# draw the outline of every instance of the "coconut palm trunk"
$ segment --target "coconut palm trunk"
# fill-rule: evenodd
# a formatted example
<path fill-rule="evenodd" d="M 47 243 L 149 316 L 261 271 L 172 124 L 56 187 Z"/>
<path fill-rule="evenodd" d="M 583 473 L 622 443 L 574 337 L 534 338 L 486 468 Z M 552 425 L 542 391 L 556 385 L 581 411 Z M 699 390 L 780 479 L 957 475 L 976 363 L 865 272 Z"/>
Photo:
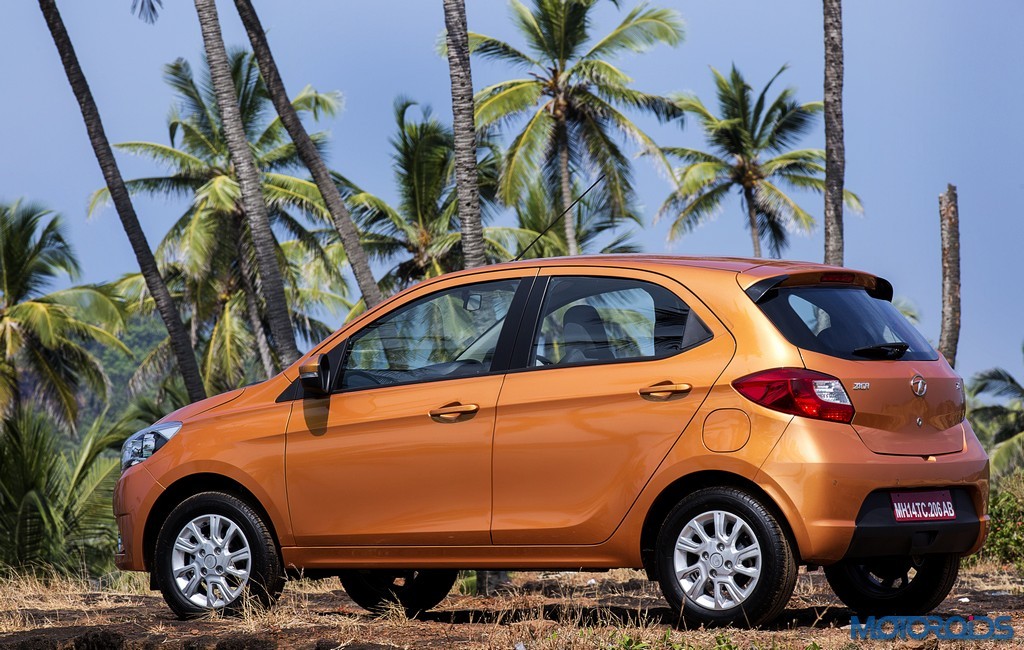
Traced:
<path fill-rule="evenodd" d="M 743 191 L 745 204 L 747 209 L 750 230 L 754 257 L 760 258 L 762 255 L 760 236 L 757 220 L 757 213 L 753 189 L 749 187 L 745 187 Z"/>
<path fill-rule="evenodd" d="M 486 263 L 479 197 L 473 91 L 465 7 L 464 0 L 444 0 L 444 9 L 446 29 L 447 55 L 449 64 L 452 100 L 455 161 L 455 170 L 459 216 L 461 225 L 461 240 L 465 268 L 481 266 Z M 236 0 L 243 3 L 249 0 Z"/>
<path fill-rule="evenodd" d="M 288 366 L 300 357 L 296 344 L 284 289 L 283 278 L 277 259 L 274 238 L 270 225 L 267 208 L 262 196 L 260 177 L 244 129 L 214 0 L 194 0 L 201 29 L 212 81 L 223 126 L 225 138 L 240 188 L 242 203 L 249 223 L 251 236 L 256 255 L 257 269 L 274 346 L 283 364 Z"/>
<path fill-rule="evenodd" d="M 568 135 L 566 133 L 559 146 L 559 160 L 561 191 L 563 211 L 568 210 L 572 203 L 571 179 L 570 175 Z M 569 256 L 576 256 L 579 252 L 575 224 L 575 218 L 573 214 L 567 212 L 563 217 L 567 246 L 567 252 Z"/>
<path fill-rule="evenodd" d="M 142 275 L 168 332 L 171 348 L 190 400 L 197 401 L 206 397 L 202 379 L 196 358 L 176 305 L 162 277 L 139 221 L 105 132 L 98 109 L 54 0 L 39 0 L 39 5 L 59 54 L 69 82 L 79 104 L 93 150 L 101 169 L 112 200 L 134 253 Z"/>
<path fill-rule="evenodd" d="M 949 183 L 945 192 L 939 196 L 940 228 L 942 256 L 942 321 L 938 348 L 952 367 L 955 363 L 959 337 L 961 317 L 960 248 L 957 189 Z"/>
<path fill-rule="evenodd" d="M 383 301 L 383 295 L 373 276 L 367 255 L 360 243 L 359 234 L 326 165 L 300 120 L 296 111 L 289 98 L 269 46 L 264 29 L 250 0 L 235 0 L 236 7 L 247 33 L 270 97 L 280 118 L 305 165 L 309 170 L 323 198 L 338 233 L 366 305 L 371 308 Z M 213 0 L 202 0 L 203 4 L 213 4 Z"/>
<path fill-rule="evenodd" d="M 842 96 L 844 71 L 842 29 L 842 0 L 823 0 L 824 16 L 824 43 L 825 57 L 824 80 L 824 118 L 826 142 L 825 184 L 824 197 L 824 231 L 825 243 L 824 260 L 825 264 L 842 265 L 844 261 L 843 209 L 844 197 L 845 153 Z"/>
<path fill-rule="evenodd" d="M 239 223 L 235 230 L 238 261 L 239 265 L 238 269 L 246 304 L 246 311 L 257 347 L 267 378 L 274 376 L 277 371 L 274 364 L 268 340 L 264 329 L 256 292 L 252 279 L 254 275 L 251 268 L 249 247 L 245 245 L 242 229 Z"/>

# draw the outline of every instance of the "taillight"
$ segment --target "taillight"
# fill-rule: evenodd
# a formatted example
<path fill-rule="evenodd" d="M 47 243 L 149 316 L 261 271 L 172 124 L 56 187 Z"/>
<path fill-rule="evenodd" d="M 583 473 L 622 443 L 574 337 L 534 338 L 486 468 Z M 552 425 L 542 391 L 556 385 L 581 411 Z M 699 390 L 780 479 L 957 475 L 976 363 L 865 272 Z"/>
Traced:
<path fill-rule="evenodd" d="M 854 409 L 840 380 L 829 375 L 804 369 L 790 368 L 779 368 L 755 373 L 738 379 L 732 382 L 733 387 L 745 397 L 758 404 L 777 411 L 810 418 L 846 423 L 850 423 L 854 415 Z"/>

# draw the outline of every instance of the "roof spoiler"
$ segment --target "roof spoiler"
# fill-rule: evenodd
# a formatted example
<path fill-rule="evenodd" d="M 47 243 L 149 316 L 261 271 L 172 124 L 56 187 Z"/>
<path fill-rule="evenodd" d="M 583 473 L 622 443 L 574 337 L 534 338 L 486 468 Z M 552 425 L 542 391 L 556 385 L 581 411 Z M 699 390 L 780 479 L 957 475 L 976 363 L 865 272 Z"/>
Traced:
<path fill-rule="evenodd" d="M 745 292 L 755 304 L 759 302 L 772 290 L 789 279 L 789 275 L 783 274 L 762 279 L 747 288 Z M 874 287 L 866 287 L 868 294 L 875 298 L 891 302 L 893 298 L 893 288 L 890 282 L 881 277 L 875 276 L 875 283 Z"/>

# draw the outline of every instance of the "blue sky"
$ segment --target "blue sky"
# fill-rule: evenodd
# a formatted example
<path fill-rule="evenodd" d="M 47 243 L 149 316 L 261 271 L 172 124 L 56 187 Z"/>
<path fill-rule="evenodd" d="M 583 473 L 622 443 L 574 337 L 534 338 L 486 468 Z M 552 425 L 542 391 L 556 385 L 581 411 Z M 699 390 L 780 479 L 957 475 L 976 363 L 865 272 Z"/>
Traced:
<path fill-rule="evenodd" d="M 1018 154 L 1024 149 L 1024 129 L 1014 116 L 1024 105 L 1019 69 L 1024 53 L 1018 27 L 1024 23 L 1024 3 L 990 2 L 848 0 L 845 4 L 847 187 L 859 193 L 865 205 L 864 217 L 847 215 L 846 264 L 885 276 L 922 313 L 920 328 L 933 342 L 939 336 L 940 270 L 937 198 L 948 181 L 958 185 L 961 218 L 964 313 L 957 370 L 966 375 L 998 364 L 1023 378 L 1024 296 L 1015 267 L 1024 241 L 1024 188 Z M 371 191 L 392 199 L 393 181 L 387 141 L 393 130 L 391 104 L 399 93 L 434 107 L 436 115 L 450 120 L 447 63 L 434 49 L 444 24 L 440 0 L 256 2 L 286 83 L 293 94 L 307 84 L 344 93 L 345 109 L 325 125 L 333 134 L 329 164 Z M 134 270 L 134 258 L 112 207 L 86 221 L 86 198 L 103 183 L 77 108 L 36 3 L 7 3 L 0 31 L 2 69 L 0 199 L 27 197 L 64 214 L 88 281 L 105 281 Z M 652 92 L 690 91 L 714 101 L 709 65 L 725 70 L 734 62 L 757 89 L 784 63 L 791 66 L 778 83 L 797 87 L 802 101 L 820 99 L 822 82 L 821 5 L 816 0 L 704 2 L 662 0 L 656 4 L 678 9 L 688 26 L 684 44 L 619 60 L 639 88 Z M 161 67 L 180 55 L 198 61 L 202 43 L 192 3 L 169 1 L 157 25 L 146 25 L 129 14 L 129 2 L 64 2 L 59 3 L 112 141 L 167 140 L 165 120 L 173 97 L 161 78 Z M 648 221 L 637 237 L 647 251 L 683 254 L 750 255 L 750 244 L 738 202 L 729 203 L 718 219 L 673 244 L 666 244 L 667 222 L 651 223 L 670 187 L 646 160 L 636 161 L 637 190 Z M 519 43 L 502 0 L 466 0 L 470 29 Z M 137 210 L 153 245 L 185 206 L 138 199 Z M 698 128 L 637 121 L 665 145 L 704 146 Z M 820 228 L 810 236 L 794 236 L 786 258 L 820 261 L 824 239 Z M 247 43 L 231 2 L 218 2 L 227 44 Z M 491 63 L 473 62 L 476 88 L 519 74 Z M 159 171 L 145 162 L 123 155 L 122 170 L 127 178 Z M 601 10 L 594 33 L 611 30 L 619 13 L 610 4 Z M 801 204 L 818 218 L 823 210 L 818 195 L 800 195 Z M 824 146 L 820 124 L 802 145 Z"/>

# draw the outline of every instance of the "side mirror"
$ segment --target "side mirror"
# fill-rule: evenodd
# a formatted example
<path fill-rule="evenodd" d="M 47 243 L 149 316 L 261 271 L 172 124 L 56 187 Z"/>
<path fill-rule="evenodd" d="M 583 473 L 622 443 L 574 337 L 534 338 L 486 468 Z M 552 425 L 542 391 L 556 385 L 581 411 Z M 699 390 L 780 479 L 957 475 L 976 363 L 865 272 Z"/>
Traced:
<path fill-rule="evenodd" d="M 304 390 L 305 395 L 311 397 L 324 397 L 330 393 L 332 376 L 329 359 L 326 354 L 321 354 L 299 367 L 299 380 Z"/>

